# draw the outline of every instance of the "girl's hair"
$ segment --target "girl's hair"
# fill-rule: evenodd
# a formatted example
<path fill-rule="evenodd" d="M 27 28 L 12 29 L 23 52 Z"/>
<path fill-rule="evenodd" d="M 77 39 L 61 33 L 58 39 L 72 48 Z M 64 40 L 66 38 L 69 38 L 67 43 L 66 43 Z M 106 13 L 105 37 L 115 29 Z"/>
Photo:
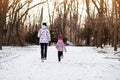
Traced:
<path fill-rule="evenodd" d="M 48 25 L 44 22 L 43 25 L 46 26 Z"/>

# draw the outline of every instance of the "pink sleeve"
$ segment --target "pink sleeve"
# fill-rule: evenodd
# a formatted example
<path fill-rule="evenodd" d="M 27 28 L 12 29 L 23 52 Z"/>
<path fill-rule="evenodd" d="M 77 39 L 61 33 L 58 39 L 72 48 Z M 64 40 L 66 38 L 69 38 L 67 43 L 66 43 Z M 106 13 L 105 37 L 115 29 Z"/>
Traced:
<path fill-rule="evenodd" d="M 66 48 L 64 43 L 63 42 L 63 47 L 66 52 Z"/>

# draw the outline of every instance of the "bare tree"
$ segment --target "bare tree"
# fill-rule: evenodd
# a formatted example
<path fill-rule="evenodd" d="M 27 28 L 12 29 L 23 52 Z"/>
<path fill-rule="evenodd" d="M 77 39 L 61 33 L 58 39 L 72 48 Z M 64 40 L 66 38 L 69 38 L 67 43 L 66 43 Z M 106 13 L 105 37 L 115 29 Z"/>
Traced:
<path fill-rule="evenodd" d="M 9 32 L 8 41 L 7 39 L 8 44 L 13 43 L 15 43 L 17 41 L 19 44 L 16 45 L 24 45 L 24 41 L 22 40 L 22 36 L 20 35 L 21 33 L 20 32 L 21 26 L 24 26 L 20 24 L 23 23 L 24 23 L 27 18 L 27 17 L 29 10 L 30 10 L 35 7 L 46 2 L 47 1 L 40 2 L 30 7 L 31 6 L 29 6 L 32 1 L 30 0 L 26 1 L 25 3 L 21 3 L 20 1 L 15 2 L 14 0 L 12 4 L 12 1 L 9 9 L 9 14 L 8 12 L 9 16 L 8 14 L 9 23 L 8 21 L 9 25 L 10 23 L 9 28 L 10 28 L 8 34 Z M 24 11 L 23 9 L 24 7 Z"/>
<path fill-rule="evenodd" d="M 0 50 L 2 50 L 3 38 L 3 34 L 4 36 L 3 31 L 6 24 L 6 16 L 8 8 L 8 0 L 0 0 Z"/>

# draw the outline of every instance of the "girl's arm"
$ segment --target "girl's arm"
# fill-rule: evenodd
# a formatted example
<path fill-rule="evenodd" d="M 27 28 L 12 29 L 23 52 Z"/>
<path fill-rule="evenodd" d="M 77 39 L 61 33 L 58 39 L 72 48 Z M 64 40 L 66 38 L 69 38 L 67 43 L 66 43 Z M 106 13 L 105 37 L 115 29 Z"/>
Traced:
<path fill-rule="evenodd" d="M 65 52 L 67 52 L 66 48 L 64 43 L 63 42 L 63 47 Z"/>
<path fill-rule="evenodd" d="M 58 50 L 58 44 L 57 42 L 56 47 Z"/>

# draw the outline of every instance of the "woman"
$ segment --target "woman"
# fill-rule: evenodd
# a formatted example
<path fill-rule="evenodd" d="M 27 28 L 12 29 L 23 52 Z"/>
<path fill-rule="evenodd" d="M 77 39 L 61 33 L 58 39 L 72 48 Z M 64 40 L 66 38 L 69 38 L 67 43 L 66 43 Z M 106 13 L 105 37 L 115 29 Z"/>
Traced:
<path fill-rule="evenodd" d="M 47 59 L 47 48 L 48 44 L 51 39 L 50 37 L 50 33 L 48 29 L 47 30 L 47 25 L 48 24 L 44 23 L 43 22 L 42 27 L 39 31 L 38 33 L 39 41 L 39 42 L 41 46 L 41 58 L 42 62 L 45 62 L 43 61 Z"/>

